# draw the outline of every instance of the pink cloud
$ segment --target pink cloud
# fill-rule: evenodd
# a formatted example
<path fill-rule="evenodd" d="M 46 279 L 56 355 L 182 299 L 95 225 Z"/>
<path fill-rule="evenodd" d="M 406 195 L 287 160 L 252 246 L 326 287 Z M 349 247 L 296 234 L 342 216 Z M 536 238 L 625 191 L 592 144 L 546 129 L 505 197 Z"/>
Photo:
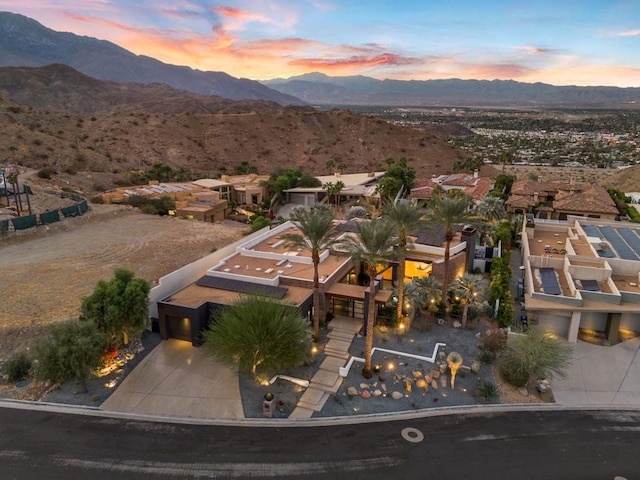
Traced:
<path fill-rule="evenodd" d="M 396 54 L 388 53 L 385 53 L 374 56 L 354 56 L 346 58 L 303 58 L 290 61 L 289 65 L 315 69 L 326 69 L 330 70 L 339 69 L 352 69 L 366 67 L 392 65 L 409 65 L 417 62 L 416 60 Z"/>
<path fill-rule="evenodd" d="M 618 36 L 623 37 L 629 37 L 640 36 L 640 29 L 634 29 L 636 30 L 632 30 L 621 32 L 618 35 Z"/>

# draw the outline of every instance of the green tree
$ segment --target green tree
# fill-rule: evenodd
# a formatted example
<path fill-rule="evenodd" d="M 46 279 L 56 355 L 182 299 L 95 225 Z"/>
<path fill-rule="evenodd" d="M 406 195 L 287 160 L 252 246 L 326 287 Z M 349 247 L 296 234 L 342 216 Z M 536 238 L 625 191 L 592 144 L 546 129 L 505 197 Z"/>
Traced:
<path fill-rule="evenodd" d="M 82 300 L 80 320 L 94 322 L 98 329 L 112 338 L 117 338 L 122 335 L 123 343 L 127 344 L 129 336 L 141 334 L 147 324 L 148 318 L 148 309 L 150 286 L 146 280 L 139 278 L 134 278 L 134 273 L 128 269 L 117 268 L 114 272 L 114 277 L 109 281 L 99 280 L 91 295 Z"/>
<path fill-rule="evenodd" d="M 300 365 L 308 359 L 310 351 L 310 334 L 296 307 L 261 296 L 250 295 L 240 297 L 232 305 L 226 306 L 214 313 L 210 326 L 203 332 L 204 348 L 213 356 L 222 362 L 237 368 L 243 373 L 252 373 L 255 378 L 261 375 L 271 376 L 279 371 Z"/>
<path fill-rule="evenodd" d="M 525 386 L 532 375 L 539 378 L 552 378 L 556 376 L 565 377 L 567 368 L 572 359 L 572 347 L 567 343 L 559 339 L 553 334 L 546 332 L 541 326 L 530 326 L 526 334 L 512 336 L 507 343 L 506 351 L 502 355 L 500 363 L 500 372 L 507 381 L 516 386 Z"/>
<path fill-rule="evenodd" d="M 379 181 L 377 190 L 383 200 L 395 198 L 398 193 L 402 190 L 402 196 L 408 195 L 413 185 L 416 176 L 416 172 L 414 168 L 407 165 L 407 158 L 401 157 L 397 163 L 393 158 L 388 158 L 386 161 L 389 166 L 385 174 Z"/>
<path fill-rule="evenodd" d="M 394 255 L 393 247 L 397 244 L 397 239 L 394 225 L 385 218 L 377 218 L 369 221 L 357 223 L 357 237 L 348 237 L 344 244 L 347 251 L 351 254 L 355 261 L 363 264 L 369 279 L 369 292 L 365 339 L 365 365 L 362 372 L 363 377 L 368 378 L 373 377 L 372 363 L 372 355 L 374 328 L 377 313 L 375 295 L 375 284 L 379 266 L 386 267 Z"/>
<path fill-rule="evenodd" d="M 396 315 L 398 323 L 403 320 L 404 295 L 404 280 L 406 267 L 405 263 L 407 254 L 407 245 L 409 238 L 409 233 L 421 226 L 423 213 L 416 201 L 402 201 L 398 202 L 386 202 L 383 205 L 383 213 L 395 228 L 398 238 L 397 258 L 398 264 L 396 282 L 396 288 L 398 301 Z M 410 329 L 410 320 L 406 324 L 407 329 Z"/>
<path fill-rule="evenodd" d="M 468 313 L 470 308 L 477 308 L 486 303 L 489 291 L 489 283 L 483 275 L 479 274 L 474 274 L 466 273 L 451 283 L 451 291 L 458 300 L 462 302 L 464 306 L 462 318 L 462 327 L 465 328 L 467 324 Z"/>
<path fill-rule="evenodd" d="M 466 223 L 474 219 L 469 212 L 470 202 L 468 196 L 458 197 L 445 196 L 432 198 L 429 204 L 429 212 L 426 218 L 428 223 L 442 225 L 445 231 L 444 273 L 443 278 L 443 292 L 449 292 L 449 277 L 450 249 L 451 243 L 454 237 L 454 226 L 461 224 Z M 449 306 L 448 295 L 445 295 L 445 305 Z"/>
<path fill-rule="evenodd" d="M 331 159 L 330 159 L 328 160 L 327 160 L 325 165 L 326 165 L 328 172 L 329 175 L 333 174 L 336 166 L 336 164 L 335 160 Z"/>
<path fill-rule="evenodd" d="M 406 284 L 405 293 L 407 299 L 412 308 L 417 311 L 424 310 L 428 310 L 433 311 L 442 299 L 442 285 L 435 277 L 431 276 L 414 278 L 411 282 Z"/>
<path fill-rule="evenodd" d="M 310 252 L 314 270 L 313 283 L 314 304 L 313 311 L 313 341 L 318 343 L 320 336 L 320 319 L 324 318 L 320 301 L 319 274 L 320 255 L 323 251 L 327 250 L 336 244 L 338 232 L 333 222 L 334 216 L 332 210 L 320 208 L 311 210 L 295 209 L 291 217 L 296 224 L 300 232 L 286 234 L 282 237 L 288 247 L 297 248 L 302 248 Z"/>
<path fill-rule="evenodd" d="M 475 211 L 476 214 L 491 223 L 492 223 L 496 220 L 500 220 L 504 218 L 506 214 L 505 205 L 504 201 L 500 198 L 487 196 L 476 206 Z"/>
<path fill-rule="evenodd" d="M 102 365 L 103 354 L 108 346 L 108 340 L 104 333 L 100 332 L 92 322 L 79 322 L 75 320 L 68 320 L 52 326 L 45 335 L 35 343 L 35 377 L 40 380 L 50 380 L 57 383 L 62 383 L 73 380 L 79 383 L 85 393 L 87 389 L 87 382 L 93 372 Z"/>
<path fill-rule="evenodd" d="M 160 162 L 157 162 L 148 170 L 146 174 L 147 178 L 161 182 L 167 182 L 171 181 L 174 177 L 174 171 L 170 166 Z"/>

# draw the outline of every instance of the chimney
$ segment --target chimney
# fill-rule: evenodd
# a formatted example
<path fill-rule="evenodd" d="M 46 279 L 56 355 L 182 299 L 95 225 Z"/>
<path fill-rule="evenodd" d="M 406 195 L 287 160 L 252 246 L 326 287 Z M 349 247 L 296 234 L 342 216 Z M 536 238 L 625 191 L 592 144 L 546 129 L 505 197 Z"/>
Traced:
<path fill-rule="evenodd" d="M 479 178 L 479 173 L 478 169 L 474 169 L 473 175 L 475 179 Z"/>
<path fill-rule="evenodd" d="M 538 192 L 534 192 L 533 196 L 534 200 L 534 202 L 538 203 L 539 196 Z"/>

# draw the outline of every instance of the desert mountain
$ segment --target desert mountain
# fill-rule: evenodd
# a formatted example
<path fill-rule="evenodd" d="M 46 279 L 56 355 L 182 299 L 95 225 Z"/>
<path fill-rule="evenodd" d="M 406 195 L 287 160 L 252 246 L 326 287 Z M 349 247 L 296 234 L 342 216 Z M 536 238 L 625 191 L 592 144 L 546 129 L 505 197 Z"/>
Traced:
<path fill-rule="evenodd" d="M 0 66 L 21 66 L 38 67 L 55 63 L 64 64 L 96 79 L 140 83 L 163 83 L 175 88 L 205 95 L 213 95 L 236 100 L 248 99 L 273 101 L 285 105 L 299 105 L 303 103 L 298 99 L 271 89 L 256 81 L 236 78 L 222 72 L 207 72 L 191 69 L 190 67 L 170 65 L 146 56 L 136 55 L 110 42 L 73 34 L 54 31 L 27 17 L 7 12 L 0 12 Z"/>
<path fill-rule="evenodd" d="M 233 173 L 242 162 L 256 167 L 260 173 L 270 173 L 276 166 L 297 167 L 310 174 L 327 174 L 327 160 L 347 164 L 347 173 L 385 168 L 387 158 L 405 157 L 421 177 L 439 173 L 451 172 L 453 163 L 464 158 L 465 154 L 427 131 L 395 125 L 378 118 L 341 110 L 317 111 L 308 107 L 284 107 L 271 102 L 238 102 L 177 91 L 163 85 L 136 85 L 102 81 L 79 74 L 66 66 L 53 65 L 41 68 L 0 68 L 0 124 L 0 151 L 5 152 L 6 163 L 37 169 L 48 166 L 60 173 L 53 181 L 63 178 L 71 185 L 82 184 L 87 193 L 108 188 L 115 183 L 125 183 L 131 171 L 145 170 L 155 163 L 162 162 L 176 169 L 184 167 L 195 173 L 210 176 L 220 173 Z"/>
<path fill-rule="evenodd" d="M 612 187 L 625 192 L 636 192 L 640 191 L 640 165 L 635 165 L 628 168 L 624 168 L 605 179 L 607 180 L 602 182 L 605 187 Z"/>
<path fill-rule="evenodd" d="M 527 106 L 531 107 L 616 105 L 621 106 L 628 105 L 632 106 L 640 103 L 640 88 L 556 86 L 542 83 L 525 83 L 508 80 L 462 80 L 458 79 L 421 81 L 379 80 L 362 76 L 332 77 L 319 73 L 311 73 L 285 79 L 273 79 L 262 83 L 282 92 L 294 96 L 314 105 L 360 105 L 421 106 L 443 105 L 488 106 Z"/>

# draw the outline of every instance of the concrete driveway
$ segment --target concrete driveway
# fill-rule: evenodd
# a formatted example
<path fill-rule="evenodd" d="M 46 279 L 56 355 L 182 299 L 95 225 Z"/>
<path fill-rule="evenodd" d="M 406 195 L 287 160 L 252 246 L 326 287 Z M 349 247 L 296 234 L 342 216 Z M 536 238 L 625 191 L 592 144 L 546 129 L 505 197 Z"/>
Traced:
<path fill-rule="evenodd" d="M 552 381 L 552 388 L 555 399 L 558 404 L 569 406 L 631 406 L 636 407 L 640 406 L 640 336 L 613 346 L 601 346 L 579 341 L 574 345 L 573 362 L 567 371 L 567 377 L 563 379 L 557 378 Z"/>
<path fill-rule="evenodd" d="M 130 373 L 116 390 L 101 406 L 102 410 L 143 414 L 224 419 L 235 419 L 244 418 L 237 373 L 228 367 L 214 360 L 201 348 L 195 348 L 188 342 L 171 339 L 162 342 Z"/>

